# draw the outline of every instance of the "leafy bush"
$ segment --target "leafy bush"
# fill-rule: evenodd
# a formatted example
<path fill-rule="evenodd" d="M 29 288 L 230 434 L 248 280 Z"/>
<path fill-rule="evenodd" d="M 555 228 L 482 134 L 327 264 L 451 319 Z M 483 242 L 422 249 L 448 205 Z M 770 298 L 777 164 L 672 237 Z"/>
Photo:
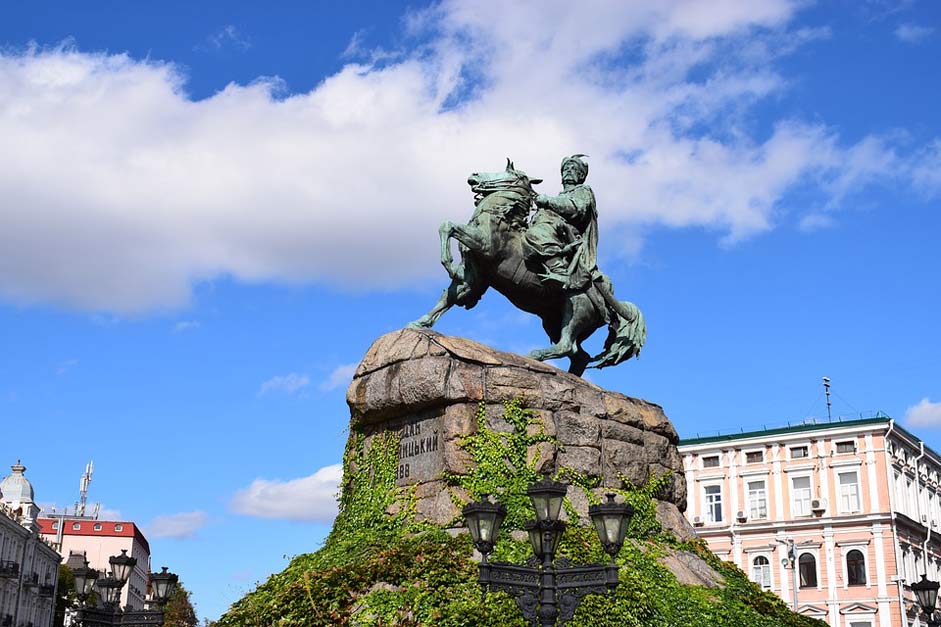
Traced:
<path fill-rule="evenodd" d="M 367 449 L 363 435 L 353 435 L 344 457 L 344 475 L 339 512 L 332 531 L 319 552 L 296 557 L 289 566 L 234 604 L 218 622 L 217 627 L 527 627 L 513 599 L 503 593 L 481 594 L 471 543 L 467 534 L 454 535 L 414 518 L 414 489 L 395 486 L 397 435 L 375 435 Z M 691 625 L 713 625 L 719 627 L 826 627 L 822 622 L 791 613 L 783 601 L 752 583 L 732 564 L 720 562 L 702 541 L 682 544 L 661 530 L 654 516 L 656 496 L 669 477 L 653 477 L 644 485 L 617 489 L 635 508 L 628 541 L 618 556 L 620 584 L 613 596 L 585 596 L 570 626 L 575 627 L 687 627 Z M 532 414 L 515 402 L 506 404 L 504 417 L 514 430 L 508 434 L 487 429 L 482 407 L 478 413 L 478 432 L 463 439 L 462 444 L 477 465 L 468 475 L 447 475 L 448 482 L 473 494 L 492 493 L 508 507 L 507 530 L 518 529 L 531 512 L 525 489 L 536 477 L 537 459 L 526 459 L 530 445 L 553 441 Z M 702 556 L 724 579 L 724 588 L 682 585 L 658 559 L 672 550 L 690 550 Z M 572 524 L 563 537 L 558 554 L 580 564 L 607 560 L 591 527 Z M 520 562 L 531 553 L 528 544 L 503 533 L 492 559 Z M 582 489 L 593 499 L 600 480 L 561 469 L 557 476 Z"/>

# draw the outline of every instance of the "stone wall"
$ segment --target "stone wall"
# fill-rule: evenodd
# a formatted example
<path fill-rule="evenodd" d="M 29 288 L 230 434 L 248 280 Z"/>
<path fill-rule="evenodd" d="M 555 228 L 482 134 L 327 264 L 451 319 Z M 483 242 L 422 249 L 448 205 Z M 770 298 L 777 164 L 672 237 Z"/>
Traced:
<path fill-rule="evenodd" d="M 521 398 L 524 406 L 536 412 L 547 433 L 558 439 L 561 448 L 545 443 L 539 445 L 540 470 L 551 471 L 564 466 L 586 475 L 602 476 L 606 486 L 620 485 L 619 474 L 640 486 L 653 473 L 673 472 L 674 482 L 661 496 L 657 517 L 682 538 L 693 534 L 680 512 L 686 508 L 686 486 L 681 458 L 677 450 L 678 435 L 659 405 L 604 389 L 550 365 L 510 353 L 502 352 L 469 340 L 418 329 L 404 329 L 382 336 L 371 346 L 358 368 L 346 395 L 351 412 L 351 437 L 358 431 L 366 434 L 366 447 L 374 433 L 391 429 L 400 432 L 398 485 L 416 485 L 417 515 L 445 525 L 458 513 L 440 476 L 443 470 L 464 474 L 472 460 L 458 445 L 459 437 L 475 432 L 478 403 L 485 402 L 488 427 L 497 430 L 512 430 L 502 418 L 504 401 Z M 588 503 L 575 501 L 576 509 L 585 509 Z"/>

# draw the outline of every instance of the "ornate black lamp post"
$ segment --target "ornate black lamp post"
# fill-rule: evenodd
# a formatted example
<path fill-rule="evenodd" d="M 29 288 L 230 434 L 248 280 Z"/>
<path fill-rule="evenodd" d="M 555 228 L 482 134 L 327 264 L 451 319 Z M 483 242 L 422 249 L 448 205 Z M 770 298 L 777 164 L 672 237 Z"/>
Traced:
<path fill-rule="evenodd" d="M 928 580 L 926 574 L 922 576 L 921 581 L 914 583 L 911 587 L 916 597 L 918 603 L 925 615 L 928 627 L 941 627 L 941 621 L 934 620 L 934 615 L 940 584 L 935 581 Z"/>
<path fill-rule="evenodd" d="M 493 551 L 506 510 L 503 505 L 490 502 L 487 494 L 482 496 L 482 500 L 465 506 L 463 513 L 475 547 L 482 555 L 479 571 L 479 581 L 484 591 L 504 591 L 516 597 L 517 604 L 526 619 L 542 627 L 553 627 L 571 620 L 582 597 L 594 593 L 612 592 L 618 585 L 618 569 L 613 559 L 622 547 L 633 508 L 629 505 L 615 503 L 613 494 L 607 495 L 607 503 L 589 507 L 589 513 L 604 550 L 610 557 L 610 564 L 575 565 L 565 558 L 554 559 L 562 535 L 567 525 L 559 517 L 567 486 L 546 477 L 531 486 L 528 490 L 537 518 L 525 524 L 534 553 L 525 565 L 489 561 L 489 554 Z"/>
<path fill-rule="evenodd" d="M 75 588 L 81 606 L 84 606 L 90 594 L 99 575 L 98 571 L 89 567 L 87 560 L 84 560 L 83 566 L 76 568 L 72 570 Z"/>
<path fill-rule="evenodd" d="M 111 573 L 106 577 L 100 578 L 98 571 L 88 567 L 87 559 L 82 566 L 72 570 L 80 605 L 76 618 L 80 627 L 160 627 L 163 623 L 164 615 L 162 609 L 173 593 L 178 581 L 177 575 L 168 572 L 165 566 L 160 573 L 151 574 L 150 581 L 153 593 L 153 600 L 159 609 L 135 610 L 128 608 L 121 610 L 119 604 L 121 592 L 138 560 L 127 555 L 126 550 L 122 550 L 122 554 L 109 559 Z M 104 607 L 91 607 L 87 605 L 87 599 L 96 582 Z"/>

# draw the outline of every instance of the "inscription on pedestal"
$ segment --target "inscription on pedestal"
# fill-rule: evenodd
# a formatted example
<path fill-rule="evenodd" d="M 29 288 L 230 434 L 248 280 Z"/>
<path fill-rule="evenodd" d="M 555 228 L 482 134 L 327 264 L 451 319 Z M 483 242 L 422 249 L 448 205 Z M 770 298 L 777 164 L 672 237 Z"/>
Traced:
<path fill-rule="evenodd" d="M 444 467 L 443 452 L 443 443 L 441 439 L 441 416 L 406 421 L 390 426 L 399 432 L 400 437 L 396 483 L 401 486 L 430 481 L 438 478 Z"/>

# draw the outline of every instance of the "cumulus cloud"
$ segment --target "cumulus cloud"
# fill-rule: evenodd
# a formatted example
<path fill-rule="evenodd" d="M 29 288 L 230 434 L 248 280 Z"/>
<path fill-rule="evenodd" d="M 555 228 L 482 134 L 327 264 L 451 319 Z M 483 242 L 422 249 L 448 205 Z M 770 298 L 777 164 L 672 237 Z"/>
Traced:
<path fill-rule="evenodd" d="M 286 481 L 257 479 L 247 487 L 237 492 L 230 503 L 230 507 L 234 512 L 254 517 L 303 521 L 331 522 L 337 513 L 336 497 L 342 475 L 342 464 L 323 467 L 310 476 Z"/>
<path fill-rule="evenodd" d="M 173 328 L 173 333 L 177 334 L 198 329 L 201 325 L 199 321 L 195 320 L 184 320 L 176 323 Z"/>
<path fill-rule="evenodd" d="M 941 426 L 941 402 L 932 402 L 927 398 L 923 398 L 919 403 L 908 408 L 905 416 L 905 420 L 908 425 L 926 427 L 936 427 Z"/>
<path fill-rule="evenodd" d="M 910 23 L 906 23 L 898 26 L 894 32 L 895 36 L 902 42 L 910 44 L 917 44 L 922 42 L 934 32 L 933 28 Z"/>
<path fill-rule="evenodd" d="M 248 37 L 241 33 L 236 26 L 230 24 L 224 26 L 217 31 L 207 36 L 204 42 L 194 47 L 195 50 L 199 51 L 220 50 L 231 47 L 241 50 L 246 50 L 252 47 L 251 41 Z"/>
<path fill-rule="evenodd" d="M 186 539 L 194 537 L 199 529 L 205 526 L 208 517 L 204 511 L 192 511 L 155 517 L 146 528 L 147 535 L 153 538 L 165 538 Z"/>
<path fill-rule="evenodd" d="M 541 191 L 556 191 L 559 158 L 577 151 L 591 155 L 591 182 L 598 196 L 604 236 L 601 253 L 636 245 L 639 231 L 650 225 L 710 227 L 728 244 L 773 228 L 782 216 L 781 198 L 798 184 L 818 189 L 822 206 L 834 203 L 898 166 L 875 143 L 845 146 L 828 127 L 781 118 L 768 135 L 750 136 L 739 123 L 757 102 L 785 89 L 788 81 L 774 70 L 778 57 L 827 33 L 787 30 L 799 1 L 775 0 L 701 2 L 685 0 L 644 3 L 495 2 L 449 0 L 407 18 L 413 48 L 368 55 L 361 36 L 352 38 L 352 50 L 368 61 L 349 64 L 308 92 L 285 95 L 276 79 L 230 86 L 198 102 L 186 96 L 183 70 L 171 63 L 63 48 L 0 52 L 0 189 L 5 209 L 0 215 L 0 297 L 20 303 L 51 302 L 78 308 L 124 313 L 184 306 L 194 283 L 228 275 L 242 281 L 321 282 L 360 289 L 393 288 L 443 273 L 437 262 L 437 225 L 443 220 L 467 220 L 472 212 L 472 197 L 463 182 L 472 171 L 501 169 L 506 155 L 531 174 L 548 179 Z"/>
<path fill-rule="evenodd" d="M 292 373 L 285 375 L 272 377 L 261 384 L 258 394 L 262 396 L 272 392 L 283 392 L 289 394 L 293 394 L 308 386 L 310 382 L 309 377 L 305 374 Z"/>
<path fill-rule="evenodd" d="M 358 364 L 353 363 L 337 366 L 321 384 L 321 389 L 326 390 L 333 390 L 348 385 L 351 381 Z"/>
<path fill-rule="evenodd" d="M 56 369 L 56 374 L 59 376 L 65 375 L 67 373 L 79 364 L 79 359 L 68 359 L 59 364 L 59 365 Z"/>

